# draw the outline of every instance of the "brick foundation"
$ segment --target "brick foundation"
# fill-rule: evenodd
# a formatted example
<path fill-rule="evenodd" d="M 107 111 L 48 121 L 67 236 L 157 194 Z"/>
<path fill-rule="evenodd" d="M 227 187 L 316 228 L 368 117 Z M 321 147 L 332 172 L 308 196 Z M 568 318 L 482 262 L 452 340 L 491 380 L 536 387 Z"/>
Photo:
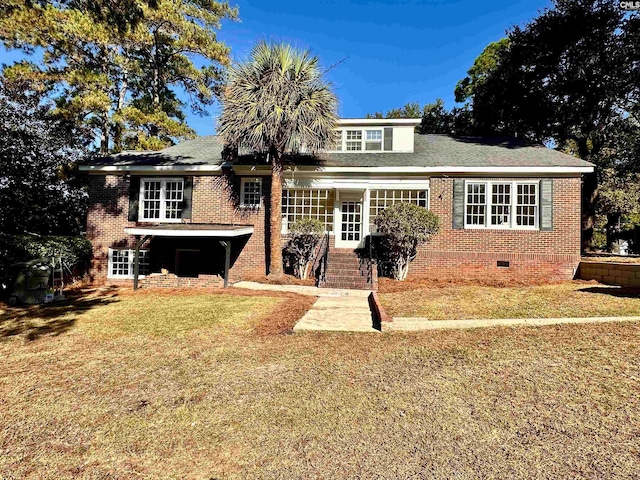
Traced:
<path fill-rule="evenodd" d="M 222 288 L 224 284 L 223 278 L 217 275 L 200 275 L 196 278 L 184 277 L 178 277 L 173 274 L 153 274 L 139 280 L 139 288 L 182 288 L 187 287 L 210 288 Z"/>

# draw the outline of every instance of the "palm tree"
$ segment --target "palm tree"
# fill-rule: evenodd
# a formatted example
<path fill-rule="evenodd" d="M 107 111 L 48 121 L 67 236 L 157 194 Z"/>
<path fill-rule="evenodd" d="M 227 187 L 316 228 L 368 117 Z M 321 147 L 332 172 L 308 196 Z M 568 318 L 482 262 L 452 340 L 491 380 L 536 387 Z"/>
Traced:
<path fill-rule="evenodd" d="M 327 148 L 335 141 L 335 128 L 337 120 L 337 100 L 329 83 L 324 80 L 324 73 L 320 68 L 318 58 L 307 51 L 297 50 L 286 44 L 268 44 L 263 41 L 254 47 L 247 62 L 231 65 L 222 97 L 223 109 L 218 126 L 218 132 L 225 144 L 264 154 L 271 164 L 270 229 L 270 256 L 269 275 L 280 276 L 283 272 L 281 227 L 283 161 L 284 155 L 302 151 L 314 153 Z"/>

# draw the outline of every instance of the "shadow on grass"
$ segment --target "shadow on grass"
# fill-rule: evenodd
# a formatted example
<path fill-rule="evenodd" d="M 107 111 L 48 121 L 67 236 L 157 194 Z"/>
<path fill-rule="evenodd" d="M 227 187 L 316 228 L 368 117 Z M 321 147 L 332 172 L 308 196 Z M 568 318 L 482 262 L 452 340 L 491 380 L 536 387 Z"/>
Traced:
<path fill-rule="evenodd" d="M 9 307 L 0 310 L 0 339 L 18 336 L 23 336 L 28 340 L 35 340 L 43 336 L 49 335 L 56 336 L 64 333 L 74 326 L 78 317 L 91 309 L 118 301 L 115 294 L 106 292 L 98 296 L 73 295 L 66 299 L 53 304 L 19 307 Z"/>
<path fill-rule="evenodd" d="M 593 287 L 580 288 L 578 291 L 580 292 L 598 294 L 602 294 L 620 298 L 640 298 L 640 288 L 634 287 L 597 287 L 595 286 Z"/>

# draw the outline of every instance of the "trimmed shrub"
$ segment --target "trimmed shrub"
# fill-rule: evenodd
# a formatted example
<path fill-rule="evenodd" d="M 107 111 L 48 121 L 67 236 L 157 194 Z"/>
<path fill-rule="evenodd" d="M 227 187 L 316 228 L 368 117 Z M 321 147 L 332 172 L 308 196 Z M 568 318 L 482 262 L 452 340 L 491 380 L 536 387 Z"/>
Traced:
<path fill-rule="evenodd" d="M 403 280 L 407 277 L 410 263 L 417 254 L 418 246 L 428 241 L 431 235 L 437 233 L 440 227 L 440 219 L 433 212 L 417 205 L 408 203 L 398 203 L 383 210 L 377 216 L 374 221 L 378 232 L 384 235 L 376 244 L 376 256 L 381 263 L 387 265 L 391 276 L 397 280 Z"/>
<path fill-rule="evenodd" d="M 290 238 L 286 248 L 287 253 L 291 256 L 294 264 L 296 276 L 302 279 L 306 279 L 309 264 L 313 258 L 315 251 L 319 241 L 322 237 L 324 230 L 324 224 L 317 219 L 304 218 L 295 222 L 289 229 Z"/>

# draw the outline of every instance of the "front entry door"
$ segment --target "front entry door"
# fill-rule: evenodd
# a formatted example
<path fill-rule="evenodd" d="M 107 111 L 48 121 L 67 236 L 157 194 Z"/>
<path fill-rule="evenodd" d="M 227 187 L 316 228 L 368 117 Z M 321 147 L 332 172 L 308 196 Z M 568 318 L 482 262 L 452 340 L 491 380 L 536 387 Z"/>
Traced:
<path fill-rule="evenodd" d="M 363 197 L 362 193 L 340 193 L 339 198 L 340 216 L 339 231 L 336 240 L 336 248 L 358 248 L 362 242 L 363 232 Z"/>

